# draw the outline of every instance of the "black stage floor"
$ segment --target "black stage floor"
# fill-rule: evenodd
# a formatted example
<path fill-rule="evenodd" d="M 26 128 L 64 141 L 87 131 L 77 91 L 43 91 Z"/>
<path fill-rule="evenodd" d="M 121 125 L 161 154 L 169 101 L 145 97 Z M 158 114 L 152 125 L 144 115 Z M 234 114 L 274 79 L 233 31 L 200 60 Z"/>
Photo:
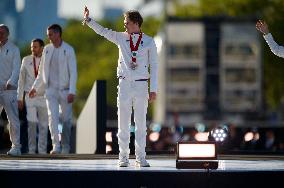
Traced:
<path fill-rule="evenodd" d="M 143 188 L 154 187 L 214 187 L 219 188 L 236 187 L 240 188 L 247 187 L 265 187 L 269 188 L 276 184 L 282 187 L 284 183 L 284 156 L 280 155 L 222 155 L 218 156 L 219 167 L 215 170 L 195 169 L 176 169 L 175 155 L 148 155 L 148 160 L 151 165 L 151 168 L 138 168 L 134 166 L 134 156 L 131 156 L 130 163 L 130 167 L 124 168 L 117 167 L 117 155 L 71 155 L 23 155 L 19 157 L 13 157 L 5 155 L 0 155 L 0 187 L 80 187 L 139 187 Z"/>

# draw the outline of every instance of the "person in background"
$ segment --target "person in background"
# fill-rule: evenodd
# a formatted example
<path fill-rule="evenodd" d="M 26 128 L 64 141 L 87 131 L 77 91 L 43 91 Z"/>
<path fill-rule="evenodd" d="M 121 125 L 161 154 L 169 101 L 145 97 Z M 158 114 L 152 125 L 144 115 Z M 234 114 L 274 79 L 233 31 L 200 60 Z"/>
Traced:
<path fill-rule="evenodd" d="M 32 54 L 23 58 L 20 73 L 18 84 L 18 106 L 21 111 L 24 107 L 24 100 L 26 107 L 27 112 L 28 128 L 28 144 L 29 154 L 35 154 L 37 149 L 39 154 L 46 154 L 47 152 L 48 118 L 47 112 L 46 99 L 44 95 L 44 87 L 40 88 L 37 96 L 33 98 L 29 98 L 28 94 L 38 74 L 38 69 L 41 62 L 41 58 L 43 49 L 44 48 L 44 44 L 43 40 L 39 39 L 34 39 L 31 43 L 31 50 Z M 37 127 L 38 129 L 38 145 L 37 142 Z"/>
<path fill-rule="evenodd" d="M 17 89 L 21 60 L 19 48 L 8 39 L 9 33 L 9 29 L 5 24 L 0 24 L 0 112 L 4 108 L 6 112 L 9 123 L 9 129 L 10 139 L 12 143 L 11 149 L 6 153 L 9 155 L 15 155 L 13 156 L 21 155 L 20 132 L 20 125 L 18 108 L 17 99 Z"/>
<path fill-rule="evenodd" d="M 43 84 L 45 88 L 45 92 L 47 103 L 49 122 L 49 126 L 53 148 L 50 152 L 50 154 L 68 154 L 70 151 L 70 143 L 72 123 L 72 103 L 74 102 L 76 91 L 77 71 L 77 67 L 75 53 L 73 47 L 62 40 L 62 29 L 60 25 L 56 24 L 52 24 L 47 29 L 47 35 L 51 43 L 44 47 L 41 63 L 39 69 L 39 74 L 33 85 L 29 95 L 32 98 L 36 96 Z M 59 132 L 58 128 L 60 115 L 59 109 L 61 109 L 62 122 L 63 126 L 61 140 L 61 144 L 59 138 Z"/>

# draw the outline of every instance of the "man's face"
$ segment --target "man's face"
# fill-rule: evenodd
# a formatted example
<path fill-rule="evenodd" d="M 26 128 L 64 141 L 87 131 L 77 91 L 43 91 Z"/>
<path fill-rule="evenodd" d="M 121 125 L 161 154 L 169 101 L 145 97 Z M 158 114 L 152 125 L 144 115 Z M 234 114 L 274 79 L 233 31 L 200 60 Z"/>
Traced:
<path fill-rule="evenodd" d="M 3 43 L 8 40 L 8 34 L 6 30 L 4 29 L 6 28 L 0 27 L 0 43 Z"/>
<path fill-rule="evenodd" d="M 31 49 L 32 55 L 36 56 L 40 56 L 43 50 L 43 48 L 44 47 L 40 46 L 39 42 L 32 42 L 31 45 Z"/>
<path fill-rule="evenodd" d="M 133 22 L 130 20 L 128 19 L 130 18 L 125 17 L 124 20 L 124 27 L 126 30 L 126 32 L 130 34 L 134 32 L 138 25 L 138 24 Z"/>
<path fill-rule="evenodd" d="M 60 36 L 59 32 L 54 32 L 54 30 L 50 29 L 51 30 L 47 30 L 47 34 L 48 38 L 49 39 L 51 43 L 55 43 L 55 41 L 57 41 L 60 37 Z"/>

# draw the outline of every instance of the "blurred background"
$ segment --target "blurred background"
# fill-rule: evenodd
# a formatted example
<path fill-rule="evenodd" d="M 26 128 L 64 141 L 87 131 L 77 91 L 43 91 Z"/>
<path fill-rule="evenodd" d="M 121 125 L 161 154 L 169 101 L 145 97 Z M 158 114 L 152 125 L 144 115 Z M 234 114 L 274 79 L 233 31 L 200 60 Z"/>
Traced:
<path fill-rule="evenodd" d="M 103 144 L 104 153 L 117 154 L 118 150 L 116 134 L 117 130 L 117 108 L 116 104 L 117 86 L 116 70 L 118 54 L 118 50 L 115 45 L 94 33 L 91 29 L 81 24 L 84 6 L 88 6 L 91 16 L 104 26 L 117 31 L 124 31 L 123 24 L 123 12 L 130 9 L 136 9 L 142 14 L 144 21 L 142 28 L 143 32 L 155 38 L 159 57 L 159 89 L 157 101 L 149 106 L 147 117 L 148 134 L 147 139 L 147 153 L 174 153 L 176 141 L 207 141 L 211 131 L 216 128 L 222 128 L 228 133 L 224 141 L 219 143 L 219 152 L 232 154 L 237 153 L 283 153 L 284 149 L 284 60 L 272 54 L 260 33 L 255 28 L 255 24 L 258 19 L 262 19 L 266 21 L 276 41 L 280 44 L 284 44 L 284 8 L 284 0 L 144 0 L 11 0 L 0 0 L 0 22 L 10 26 L 10 39 L 20 47 L 22 58 L 30 53 L 30 41 L 34 38 L 43 38 L 47 44 L 46 27 L 53 23 L 60 23 L 63 27 L 63 39 L 74 47 L 77 56 L 78 68 L 77 97 L 74 106 L 74 124 L 73 129 L 75 142 L 76 123 L 78 119 L 96 80 L 106 80 L 106 126 L 104 130 L 105 138 L 104 142 L 97 144 Z M 3 152 L 10 144 L 7 128 L 7 119 L 3 110 L 0 125 L 0 148 Z M 21 112 L 21 136 L 24 152 L 26 151 L 27 133 L 26 129 L 25 112 Z M 131 135 L 131 150 L 133 153 L 134 122 L 130 125 Z M 77 152 L 74 144 L 73 152 Z"/>

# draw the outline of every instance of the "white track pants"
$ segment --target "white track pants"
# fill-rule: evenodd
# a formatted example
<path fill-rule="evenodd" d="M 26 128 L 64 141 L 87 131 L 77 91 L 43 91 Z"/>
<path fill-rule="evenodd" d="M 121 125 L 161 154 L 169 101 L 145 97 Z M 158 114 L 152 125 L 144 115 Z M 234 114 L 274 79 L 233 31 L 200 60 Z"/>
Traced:
<path fill-rule="evenodd" d="M 119 148 L 120 154 L 119 152 L 119 157 L 127 156 L 128 158 L 130 152 L 129 149 L 130 135 L 129 126 L 131 121 L 132 106 L 134 110 L 135 132 L 135 152 L 136 158 L 144 158 L 146 155 L 145 149 L 146 145 L 146 137 L 147 133 L 146 122 L 146 116 L 148 104 L 148 81 L 129 81 L 122 79 L 119 80 L 118 93 L 117 103 L 118 109 L 118 135 L 117 133 L 118 139 Z"/>
<path fill-rule="evenodd" d="M 29 95 L 26 95 L 26 107 L 27 111 L 28 129 L 28 134 L 29 152 L 35 152 L 38 145 L 38 153 L 43 154 L 47 153 L 47 145 L 48 125 L 48 114 L 47 109 L 46 100 L 43 96 L 32 98 L 32 99 L 27 96 Z M 38 144 L 37 144 L 37 127 L 38 129 Z"/>
<path fill-rule="evenodd" d="M 53 147 L 53 149 L 59 150 L 62 144 L 62 149 L 66 151 L 70 151 L 70 141 L 72 122 L 72 103 L 68 103 L 67 100 L 68 90 L 56 90 L 51 88 L 47 88 L 49 89 L 46 89 L 46 95 L 48 112 L 49 122 L 49 128 L 50 130 Z M 61 138 L 61 145 L 60 144 L 58 127 L 60 115 L 59 112 L 59 106 L 61 109 L 62 113 L 61 115 L 63 128 Z"/>
<path fill-rule="evenodd" d="M 9 123 L 9 129 L 10 139 L 12 143 L 12 147 L 16 148 L 21 149 L 20 138 L 20 125 L 18 108 L 17 99 L 17 91 L 15 90 L 1 90 L 0 93 L 0 113 L 4 107 L 4 109 L 5 109 Z"/>

